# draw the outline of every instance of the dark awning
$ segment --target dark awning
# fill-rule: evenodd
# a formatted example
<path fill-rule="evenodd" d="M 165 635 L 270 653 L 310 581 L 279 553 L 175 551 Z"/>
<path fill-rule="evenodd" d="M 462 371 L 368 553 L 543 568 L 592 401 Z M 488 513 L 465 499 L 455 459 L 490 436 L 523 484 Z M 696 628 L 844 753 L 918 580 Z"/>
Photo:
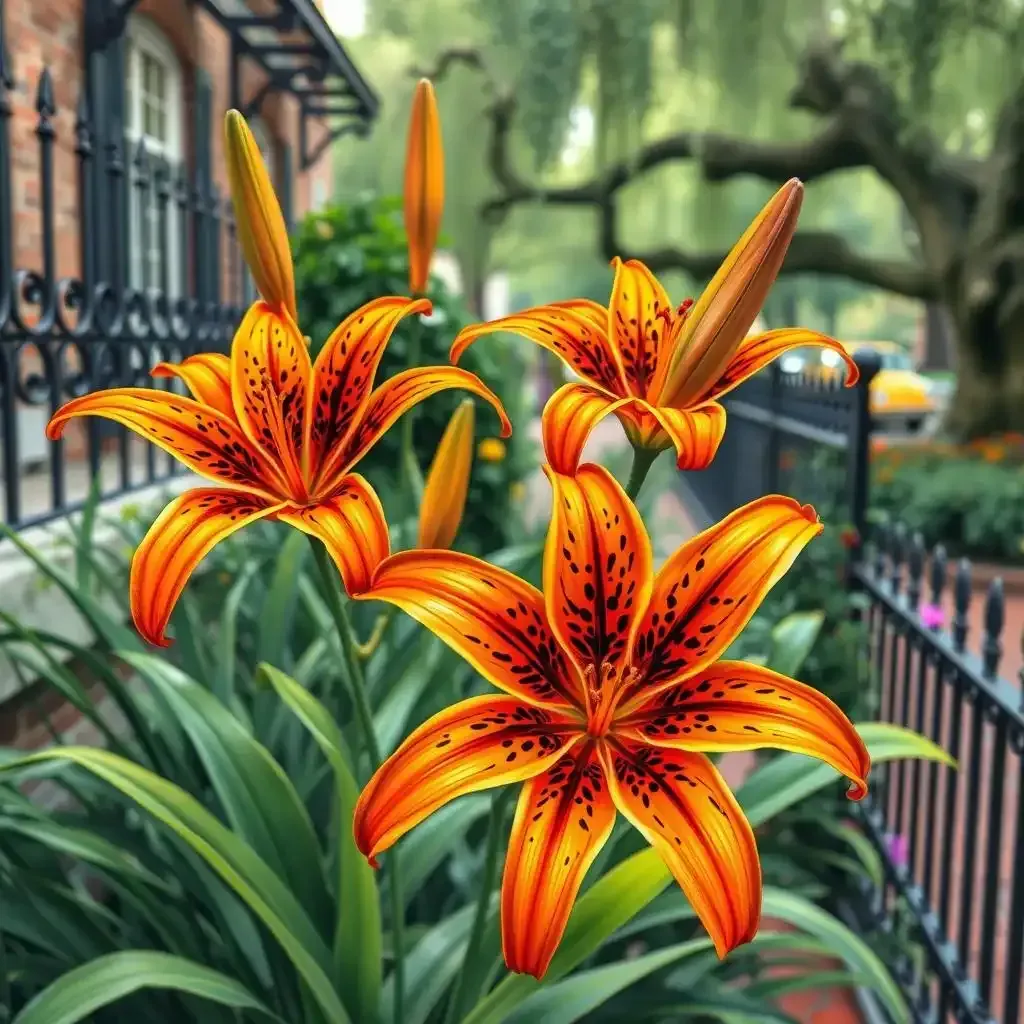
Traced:
<path fill-rule="evenodd" d="M 266 12 L 256 15 L 244 0 L 197 0 L 223 27 L 231 39 L 232 106 L 241 107 L 247 116 L 257 112 L 265 96 L 273 91 L 286 92 L 296 97 L 300 107 L 300 167 L 304 170 L 311 166 L 337 137 L 352 132 L 364 134 L 377 114 L 379 101 L 369 84 L 360 74 L 313 0 L 272 0 Z M 258 93 L 242 106 L 239 90 L 239 61 L 243 56 L 256 62 L 268 76 Z M 139 0 L 109 0 L 111 19 L 107 27 L 108 38 L 123 31 L 124 19 Z M 330 131 L 310 150 L 309 119 L 323 119 Z"/>

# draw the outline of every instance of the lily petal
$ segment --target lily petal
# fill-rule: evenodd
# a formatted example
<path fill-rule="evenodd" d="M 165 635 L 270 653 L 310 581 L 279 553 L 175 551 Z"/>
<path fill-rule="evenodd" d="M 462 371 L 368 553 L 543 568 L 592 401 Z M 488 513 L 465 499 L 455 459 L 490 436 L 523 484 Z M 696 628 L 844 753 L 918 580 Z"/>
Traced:
<path fill-rule="evenodd" d="M 654 406 L 640 398 L 616 411 L 631 441 L 638 446 L 658 449 L 673 446 L 677 457 L 677 468 L 681 470 L 701 470 L 707 468 L 714 459 L 724 435 L 726 426 L 726 410 L 714 401 L 695 408 L 680 410 Z"/>
<path fill-rule="evenodd" d="M 603 418 L 631 400 L 619 398 L 593 385 L 581 383 L 567 383 L 554 392 L 545 405 L 542 416 L 542 432 L 545 457 L 554 472 L 569 475 L 576 471 L 583 450 L 592 431 Z"/>
<path fill-rule="evenodd" d="M 428 79 L 420 79 L 415 91 L 409 127 L 404 184 L 404 222 L 407 236 L 410 270 L 410 290 L 415 294 L 422 293 L 426 287 L 432 255 L 436 244 L 444 207 L 444 158 L 440 122 L 434 88 Z"/>
<path fill-rule="evenodd" d="M 366 598 L 392 603 L 434 633 L 494 685 L 529 704 L 567 709 L 583 706 L 582 685 L 548 625 L 542 593 L 513 574 L 470 555 L 434 549 L 399 552 L 380 565 Z"/>
<path fill-rule="evenodd" d="M 139 633 L 151 644 L 161 647 L 170 646 L 165 630 L 176 603 L 194 569 L 217 543 L 244 526 L 273 514 L 281 506 L 265 503 L 249 493 L 215 487 L 187 490 L 168 504 L 150 528 L 134 553 L 130 574 L 130 598 L 133 621 Z"/>
<path fill-rule="evenodd" d="M 627 718 L 616 721 L 616 730 L 629 730 L 637 741 L 661 747 L 717 752 L 771 748 L 804 754 L 823 760 L 853 782 L 848 795 L 857 801 L 866 795 L 870 759 L 867 749 L 852 723 L 837 705 L 819 691 L 769 669 L 741 661 L 721 661 L 688 680 L 662 691 Z"/>
<path fill-rule="evenodd" d="M 258 147 L 242 115 L 237 110 L 229 110 L 225 122 L 225 147 L 226 163 L 240 246 L 257 288 L 264 301 L 297 321 L 294 272 L 285 220 Z"/>
<path fill-rule="evenodd" d="M 235 413 L 231 395 L 230 358 L 222 353 L 202 353 L 190 356 L 179 364 L 164 362 L 158 363 L 151 371 L 151 376 L 158 378 L 176 377 L 184 382 L 196 400 L 234 419 Z"/>
<path fill-rule="evenodd" d="M 842 344 L 829 336 L 816 332 L 799 328 L 785 328 L 749 336 L 742 342 L 722 375 L 711 385 L 706 394 L 706 399 L 719 398 L 768 365 L 786 351 L 804 347 L 818 347 L 828 349 L 840 355 L 847 367 L 845 387 L 855 386 L 860 374 L 858 366 Z"/>
<path fill-rule="evenodd" d="M 508 969 L 542 979 L 560 942 L 583 879 L 612 832 L 616 813 L 594 743 L 589 742 L 566 753 L 550 768 L 529 780 L 521 791 L 510 836 L 501 891 L 502 947 Z"/>
<path fill-rule="evenodd" d="M 663 751 L 617 739 L 603 748 L 602 756 L 616 807 L 630 820 L 660 854 L 712 938 L 719 957 L 753 938 L 759 925 L 762 894 L 762 877 L 754 834 L 739 805 L 712 762 L 704 754 L 681 751 Z"/>
<path fill-rule="evenodd" d="M 156 389 L 132 388 L 115 388 L 87 394 L 68 402 L 57 411 L 47 425 L 46 436 L 51 441 L 60 439 L 67 421 L 77 416 L 94 415 L 122 424 L 169 453 L 190 469 L 208 479 L 242 488 L 275 503 L 286 489 L 279 472 L 250 441 L 233 418 L 191 399 Z"/>
<path fill-rule="evenodd" d="M 377 370 L 387 344 L 398 325 L 406 317 L 415 313 L 431 313 L 432 306 L 428 300 L 388 295 L 374 300 L 353 311 L 330 335 L 317 356 L 313 369 L 313 385 L 309 395 L 310 469 L 312 477 L 323 476 L 332 455 L 341 448 L 370 399 Z"/>
<path fill-rule="evenodd" d="M 289 484 L 289 493 L 297 496 L 306 494 L 306 477 L 303 467 L 305 444 L 307 398 L 312 367 L 306 342 L 291 318 L 276 311 L 264 302 L 258 301 L 250 307 L 235 334 L 231 352 L 231 391 L 237 420 L 253 445 L 259 447 L 278 465 Z"/>
<path fill-rule="evenodd" d="M 472 373 L 455 367 L 424 367 L 403 371 L 386 381 L 375 390 L 345 443 L 338 450 L 337 455 L 328 461 L 321 472 L 319 487 L 326 490 L 332 487 L 331 474 L 342 467 L 353 467 L 402 415 L 423 400 L 444 390 L 463 389 L 487 401 L 496 410 L 501 422 L 501 437 L 509 437 L 512 427 L 500 399 Z"/>
<path fill-rule="evenodd" d="M 524 781 L 550 768 L 579 737 L 574 724 L 551 710 L 529 706 L 509 697 L 487 695 L 466 700 L 446 708 L 415 730 L 373 775 L 360 795 L 354 811 L 354 835 L 359 850 L 376 866 L 376 857 L 440 807 L 457 797 L 502 785 Z"/>
<path fill-rule="evenodd" d="M 795 229 L 803 197 L 803 185 L 796 179 L 791 179 L 768 202 L 730 252 L 692 309 L 675 342 L 671 356 L 660 370 L 655 404 L 677 408 L 694 404 L 723 373 L 755 320 L 780 269 Z"/>
<path fill-rule="evenodd" d="M 619 352 L 630 394 L 643 398 L 647 396 L 647 390 L 653 379 L 662 351 L 667 355 L 672 309 L 668 295 L 657 279 L 642 262 L 635 260 L 622 261 L 617 257 L 611 261 L 615 274 L 608 311 L 609 333 Z"/>
<path fill-rule="evenodd" d="M 616 692 L 623 686 L 622 669 L 632 650 L 634 634 L 646 611 L 653 580 L 653 556 L 647 532 L 633 503 L 605 468 L 587 463 L 572 477 L 556 474 L 545 468 L 553 490 L 552 515 L 545 547 L 543 573 L 548 621 L 563 646 L 583 674 L 592 718 L 609 711 Z"/>
<path fill-rule="evenodd" d="M 504 318 L 465 327 L 456 337 L 450 352 L 451 363 L 456 363 L 469 345 L 484 335 L 504 331 L 518 333 L 559 356 L 566 366 L 600 388 L 621 396 L 628 394 L 618 356 L 607 335 L 607 309 L 589 300 L 573 300 L 531 308 Z"/>
<path fill-rule="evenodd" d="M 683 544 L 667 561 L 657 575 L 647 614 L 638 632 L 633 658 L 640 679 L 623 694 L 623 714 L 631 713 L 638 701 L 650 699 L 655 693 L 706 669 L 733 643 L 772 586 L 784 575 L 806 544 L 824 530 L 813 509 L 787 497 L 773 495 L 754 500 Z"/>
<path fill-rule="evenodd" d="M 388 527 L 384 511 L 374 490 L 361 475 L 351 474 L 341 480 L 335 493 L 315 506 L 301 507 L 286 507 L 276 514 L 276 518 L 324 542 L 342 577 L 347 593 L 354 597 L 368 591 L 376 568 L 388 557 L 390 548 Z"/>

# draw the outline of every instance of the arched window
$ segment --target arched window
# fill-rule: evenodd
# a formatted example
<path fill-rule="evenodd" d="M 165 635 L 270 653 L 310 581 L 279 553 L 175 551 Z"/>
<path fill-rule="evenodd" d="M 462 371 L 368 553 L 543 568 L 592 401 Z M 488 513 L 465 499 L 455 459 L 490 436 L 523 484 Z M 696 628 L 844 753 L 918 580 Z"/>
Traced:
<path fill-rule="evenodd" d="M 129 219 L 130 233 L 129 285 L 154 294 L 181 295 L 184 283 L 182 268 L 182 224 L 173 189 L 169 198 L 162 198 L 157 187 L 158 176 L 169 175 L 170 183 L 176 182 L 183 160 L 183 117 L 184 107 L 183 74 L 177 55 L 164 33 L 148 18 L 132 15 L 127 22 L 125 62 L 125 115 L 130 175 Z M 140 142 L 144 145 L 148 160 L 148 176 L 142 177 L 136 161 Z"/>

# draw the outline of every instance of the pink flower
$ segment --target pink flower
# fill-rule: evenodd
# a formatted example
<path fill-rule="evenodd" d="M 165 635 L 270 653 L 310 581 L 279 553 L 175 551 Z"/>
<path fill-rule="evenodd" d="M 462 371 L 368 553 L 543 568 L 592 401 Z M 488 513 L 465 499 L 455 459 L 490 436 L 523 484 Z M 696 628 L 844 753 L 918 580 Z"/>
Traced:
<path fill-rule="evenodd" d="M 931 630 L 937 630 L 942 628 L 944 623 L 944 614 L 942 608 L 936 604 L 925 602 L 920 605 L 919 610 L 919 614 L 922 624 L 927 628 Z"/>
<path fill-rule="evenodd" d="M 886 844 L 889 855 L 896 867 L 903 869 L 907 866 L 909 858 L 909 853 L 907 839 L 902 833 L 889 833 L 886 837 Z"/>

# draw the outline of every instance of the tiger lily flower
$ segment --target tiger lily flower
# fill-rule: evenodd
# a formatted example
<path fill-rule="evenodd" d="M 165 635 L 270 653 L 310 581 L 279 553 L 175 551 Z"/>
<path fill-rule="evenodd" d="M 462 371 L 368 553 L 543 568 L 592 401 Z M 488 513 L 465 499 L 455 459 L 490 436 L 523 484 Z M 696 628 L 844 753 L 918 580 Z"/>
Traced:
<path fill-rule="evenodd" d="M 823 530 L 813 509 L 778 495 L 755 500 L 682 545 L 655 575 L 650 541 L 635 507 L 612 476 L 600 466 L 583 465 L 574 477 L 548 472 L 555 493 L 544 558 L 544 594 L 511 573 L 463 553 L 407 550 L 383 560 L 365 597 L 396 605 L 436 634 L 504 694 L 471 698 L 444 710 L 419 727 L 375 773 L 360 796 L 354 814 L 355 843 L 371 862 L 442 805 L 463 794 L 523 782 L 510 838 L 501 891 L 502 943 L 510 970 L 544 976 L 560 940 L 582 881 L 621 812 L 658 850 L 708 931 L 720 956 L 754 936 L 761 916 L 762 880 L 754 833 L 708 753 L 773 747 L 818 757 L 851 778 L 850 797 L 864 797 L 870 756 L 850 721 L 826 696 L 803 684 L 753 663 L 719 660 L 807 542 Z"/>
<path fill-rule="evenodd" d="M 695 305 L 689 300 L 674 310 L 662 285 L 641 261 L 613 259 L 615 275 L 608 307 L 583 299 L 552 303 L 463 329 L 454 341 L 450 358 L 455 364 L 469 345 L 483 335 L 499 331 L 515 332 L 551 351 L 584 380 L 563 385 L 551 396 L 543 412 L 543 435 L 547 460 L 556 472 L 572 474 L 593 427 L 609 413 L 616 413 L 634 447 L 657 452 L 674 446 L 679 469 L 704 469 L 712 462 L 725 431 L 726 413 L 718 400 L 787 350 L 810 345 L 834 350 L 847 364 L 846 386 L 853 386 L 859 375 L 856 365 L 837 340 L 802 328 L 785 328 L 747 336 L 777 275 L 795 229 L 803 193 L 802 183 L 793 178 L 774 195 L 730 252 Z"/>
<path fill-rule="evenodd" d="M 421 79 L 416 85 L 409 126 L 403 195 L 404 222 L 407 236 L 410 273 L 410 291 L 415 295 L 423 294 L 427 285 L 431 260 L 437 240 L 444 207 L 444 163 L 440 120 L 433 86 L 428 79 Z"/>
<path fill-rule="evenodd" d="M 156 646 L 168 646 L 165 630 L 174 606 L 194 568 L 217 543 L 245 525 L 265 518 L 287 523 L 325 543 L 350 595 L 368 586 L 375 567 L 390 551 L 387 523 L 377 494 L 353 468 L 400 416 L 423 399 L 445 389 L 462 388 L 488 401 L 497 410 L 505 437 L 512 429 L 499 399 L 473 374 L 449 366 L 408 369 L 374 388 L 374 378 L 386 344 L 403 316 L 432 310 L 426 298 L 382 297 L 356 310 L 332 332 L 314 362 L 295 320 L 294 274 L 280 210 L 255 143 L 240 115 L 231 111 L 226 122 L 228 162 L 243 251 L 262 296 L 248 310 L 233 339 L 230 353 L 193 354 L 180 363 L 160 363 L 151 372 L 156 378 L 179 377 L 192 394 L 191 398 L 155 388 L 116 388 L 74 398 L 55 413 L 46 428 L 49 439 L 58 440 L 71 418 L 96 415 L 135 430 L 213 484 L 185 491 L 164 509 L 136 550 L 131 563 L 130 595 L 133 620 L 141 635 Z"/>

